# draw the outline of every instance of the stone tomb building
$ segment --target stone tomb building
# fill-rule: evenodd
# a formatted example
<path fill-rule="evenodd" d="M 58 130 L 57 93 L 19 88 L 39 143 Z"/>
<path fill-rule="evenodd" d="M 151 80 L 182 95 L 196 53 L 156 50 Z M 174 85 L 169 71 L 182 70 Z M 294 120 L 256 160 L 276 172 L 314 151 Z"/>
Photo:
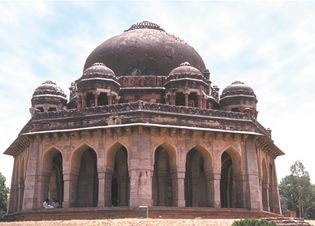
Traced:
<path fill-rule="evenodd" d="M 14 157 L 14 163 L 9 204 L 9 213 L 43 208 L 42 203 L 45 198 L 56 198 L 65 208 L 84 207 L 104 207 L 123 206 L 136 207 L 140 205 L 182 207 L 242 208 L 246 210 L 266 211 L 281 213 L 277 183 L 275 164 L 275 158 L 283 153 L 273 142 L 270 131 L 257 122 L 256 96 L 252 88 L 237 80 L 229 85 L 219 95 L 219 88 L 212 84 L 209 72 L 199 54 L 190 46 L 182 40 L 166 32 L 156 24 L 145 21 L 133 25 L 126 31 L 103 42 L 87 58 L 82 75 L 71 84 L 69 100 L 61 89 L 53 81 L 46 81 L 34 91 L 31 101 L 31 118 L 5 153 Z"/>

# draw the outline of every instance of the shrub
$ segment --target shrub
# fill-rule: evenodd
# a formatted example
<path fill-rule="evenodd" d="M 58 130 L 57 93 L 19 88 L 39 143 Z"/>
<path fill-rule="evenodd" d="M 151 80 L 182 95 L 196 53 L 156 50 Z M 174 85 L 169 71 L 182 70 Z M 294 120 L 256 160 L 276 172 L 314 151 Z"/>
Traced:
<path fill-rule="evenodd" d="M 275 226 L 277 225 L 273 222 L 268 221 L 266 220 L 250 219 L 242 219 L 244 220 L 234 221 L 232 225 L 233 226 Z"/>

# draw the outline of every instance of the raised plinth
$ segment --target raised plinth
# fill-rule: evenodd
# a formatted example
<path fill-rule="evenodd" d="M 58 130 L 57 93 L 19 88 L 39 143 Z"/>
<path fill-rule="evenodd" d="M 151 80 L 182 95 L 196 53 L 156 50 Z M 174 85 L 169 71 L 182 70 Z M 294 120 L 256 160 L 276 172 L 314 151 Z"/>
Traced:
<path fill-rule="evenodd" d="M 76 208 L 54 209 L 42 209 L 30 211 L 24 211 L 7 215 L 7 221 L 17 221 L 30 220 L 34 221 L 45 220 L 59 220 L 82 219 L 95 219 L 118 218 L 138 218 L 138 208 L 120 207 L 113 207 L 111 208 Z M 165 218 L 192 219 L 196 218 L 213 219 L 222 219 L 247 218 L 278 217 L 278 214 L 262 211 L 255 211 L 238 208 L 229 209 L 229 208 L 220 209 L 214 208 L 204 208 L 200 207 L 196 208 L 162 207 L 149 207 L 148 213 L 150 218 Z"/>

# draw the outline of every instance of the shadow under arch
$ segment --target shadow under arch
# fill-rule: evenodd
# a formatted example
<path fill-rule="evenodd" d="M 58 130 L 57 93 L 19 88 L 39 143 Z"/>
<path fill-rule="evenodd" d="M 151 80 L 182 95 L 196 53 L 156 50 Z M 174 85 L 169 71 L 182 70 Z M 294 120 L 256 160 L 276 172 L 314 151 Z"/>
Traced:
<path fill-rule="evenodd" d="M 119 142 L 117 142 L 109 148 L 107 152 L 106 165 L 105 187 L 106 191 L 105 202 L 105 206 L 128 206 L 129 201 L 130 189 L 130 181 L 128 167 L 128 152 L 126 147 Z"/>
<path fill-rule="evenodd" d="M 63 160 L 62 153 L 59 149 L 55 147 L 52 147 L 46 151 L 45 152 L 43 156 L 42 162 L 43 190 L 43 196 L 40 201 L 42 201 L 47 198 L 51 201 L 53 201 L 57 202 L 61 204 L 63 201 L 64 188 L 63 171 Z"/>
<path fill-rule="evenodd" d="M 75 193 L 73 203 L 72 201 L 71 206 L 76 207 L 96 207 L 98 202 L 98 183 L 97 160 L 97 152 L 91 146 L 87 144 L 83 144 L 76 149 L 73 153 L 71 157 L 71 161 L 70 165 L 71 171 L 75 176 L 73 181 L 74 187 L 73 192 Z"/>
<path fill-rule="evenodd" d="M 212 171 L 212 159 L 210 154 L 207 149 L 200 145 L 197 145 L 188 152 L 186 156 L 185 185 L 184 191 L 185 195 L 185 199 L 186 207 L 207 207 L 213 205 L 213 186 L 212 182 L 209 178 L 209 175 Z"/>
<path fill-rule="evenodd" d="M 241 173 L 241 157 L 238 151 L 232 146 L 230 146 L 222 152 L 221 157 L 221 169 L 220 188 L 220 192 L 221 208 L 240 208 L 244 207 L 243 198 L 243 193 Z"/>
<path fill-rule="evenodd" d="M 177 170 L 176 163 L 176 149 L 171 145 L 165 142 L 155 148 L 154 152 L 154 167 L 152 181 L 152 190 L 153 206 L 176 206 L 176 201 L 175 197 L 176 197 L 178 191 L 174 189 L 178 186 L 176 186 L 176 168 Z"/>

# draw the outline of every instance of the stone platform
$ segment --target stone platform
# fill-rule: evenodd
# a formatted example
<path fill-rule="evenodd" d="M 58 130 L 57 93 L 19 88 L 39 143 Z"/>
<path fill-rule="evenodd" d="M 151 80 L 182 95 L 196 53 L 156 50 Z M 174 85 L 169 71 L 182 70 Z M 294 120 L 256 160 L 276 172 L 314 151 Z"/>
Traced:
<path fill-rule="evenodd" d="M 118 218 L 135 218 L 139 217 L 139 212 L 138 208 L 120 207 L 113 207 L 109 208 L 79 208 L 41 209 L 29 211 L 23 211 L 7 215 L 7 221 L 26 221 L 30 220 L 34 221 L 47 220 L 59 220 L 82 219 L 95 219 Z M 276 218 L 280 216 L 278 214 L 262 211 L 256 211 L 239 208 L 226 208 L 222 209 L 210 208 L 203 208 L 199 207 L 189 208 L 167 207 L 149 207 L 148 214 L 150 218 L 163 218 L 170 219 L 174 218 L 183 219 L 192 219 L 196 218 L 209 219 L 229 219 L 252 218 Z"/>

